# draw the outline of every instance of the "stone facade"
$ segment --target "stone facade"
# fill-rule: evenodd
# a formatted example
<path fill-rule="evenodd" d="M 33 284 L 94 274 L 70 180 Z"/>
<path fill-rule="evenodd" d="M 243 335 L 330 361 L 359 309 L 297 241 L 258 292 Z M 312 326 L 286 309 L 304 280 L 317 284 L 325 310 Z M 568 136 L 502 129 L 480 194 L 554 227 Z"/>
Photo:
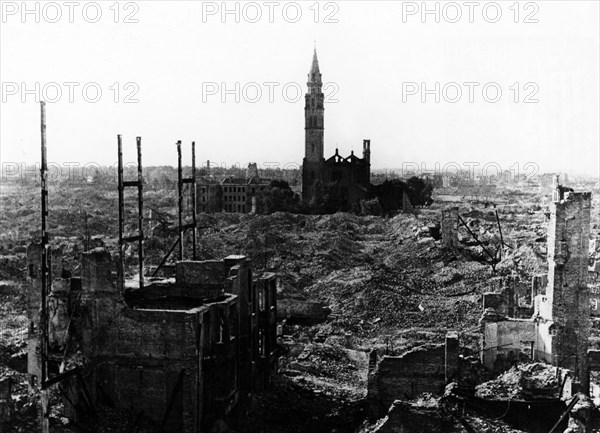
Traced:
<path fill-rule="evenodd" d="M 220 183 L 211 178 L 203 178 L 198 181 L 197 190 L 197 208 L 198 212 L 207 213 L 213 213 L 222 211 L 222 189 Z"/>
<path fill-rule="evenodd" d="M 253 208 L 253 200 L 259 193 L 267 188 L 272 180 L 268 179 L 256 178 L 247 179 L 237 178 L 228 178 L 222 181 L 221 185 L 222 193 L 222 211 L 230 213 L 248 213 L 256 211 L 255 204 Z"/>
<path fill-rule="evenodd" d="M 262 178 L 258 176 L 257 164 L 251 163 L 248 167 L 246 178 L 227 177 L 219 182 L 213 179 L 204 179 L 200 180 L 197 190 L 197 204 L 199 212 L 212 213 L 216 212 L 239 213 L 248 213 L 255 212 L 255 200 L 257 195 L 269 187 L 272 179 Z"/>

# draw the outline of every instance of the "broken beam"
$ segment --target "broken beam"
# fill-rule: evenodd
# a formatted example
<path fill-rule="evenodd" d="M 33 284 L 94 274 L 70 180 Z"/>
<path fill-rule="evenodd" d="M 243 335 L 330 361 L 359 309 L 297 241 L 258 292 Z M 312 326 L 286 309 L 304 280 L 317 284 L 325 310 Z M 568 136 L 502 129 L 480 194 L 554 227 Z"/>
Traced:
<path fill-rule="evenodd" d="M 579 396 L 575 395 L 575 396 L 569 404 L 559 419 L 552 428 L 549 432 L 550 433 L 554 433 L 560 424 L 570 412 L 577 403 L 579 400 Z"/>
<path fill-rule="evenodd" d="M 483 244 L 474 233 L 470 229 L 465 222 L 459 215 L 459 217 L 458 215 L 459 220 L 467 230 L 469 233 L 482 248 L 487 255 L 492 259 L 493 264 L 495 264 L 495 257 L 491 255 L 491 253 L 487 250 Z"/>
<path fill-rule="evenodd" d="M 157 267 L 152 275 L 152 277 L 156 276 L 159 270 L 163 267 L 166 262 L 168 258 L 179 244 L 180 240 L 179 236 L 176 241 L 165 255 L 160 263 Z"/>
<path fill-rule="evenodd" d="M 61 373 L 54 377 L 45 381 L 42 385 L 42 389 L 46 390 L 47 389 L 52 386 L 61 382 L 77 374 L 78 370 L 78 366 L 74 368 L 65 372 Z"/>

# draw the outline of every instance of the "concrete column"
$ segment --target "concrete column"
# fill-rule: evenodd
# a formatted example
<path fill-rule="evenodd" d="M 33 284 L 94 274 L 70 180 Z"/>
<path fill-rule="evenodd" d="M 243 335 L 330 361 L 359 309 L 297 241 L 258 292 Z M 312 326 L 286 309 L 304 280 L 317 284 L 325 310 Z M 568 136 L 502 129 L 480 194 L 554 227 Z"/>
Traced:
<path fill-rule="evenodd" d="M 445 248 L 454 248 L 458 247 L 458 207 L 454 207 L 442 211 L 442 221 L 441 225 L 442 245 Z"/>
<path fill-rule="evenodd" d="M 451 332 L 446 335 L 445 342 L 445 379 L 446 383 L 450 382 L 455 376 L 459 369 L 459 340 L 457 334 Z"/>

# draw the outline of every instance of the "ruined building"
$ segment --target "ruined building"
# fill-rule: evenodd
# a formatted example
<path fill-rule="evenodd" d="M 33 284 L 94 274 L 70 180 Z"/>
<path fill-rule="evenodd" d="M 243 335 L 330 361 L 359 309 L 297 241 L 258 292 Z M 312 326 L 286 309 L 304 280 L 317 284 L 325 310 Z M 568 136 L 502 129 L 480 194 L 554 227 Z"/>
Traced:
<path fill-rule="evenodd" d="M 482 362 L 491 370 L 507 361 L 518 359 L 519 353 L 528 353 L 533 359 L 542 361 L 571 370 L 582 391 L 587 394 L 589 387 L 588 342 L 590 327 L 590 303 L 587 282 L 590 223 L 591 193 L 567 191 L 558 187 L 552 202 L 548 235 L 548 276 L 545 290 L 540 287 L 535 279 L 533 284 L 534 314 L 530 319 L 517 319 L 499 314 L 492 308 L 487 307 L 481 320 L 484 342 L 482 353 Z M 489 304 L 484 297 L 484 305 Z"/>
<path fill-rule="evenodd" d="M 254 278 L 245 256 L 231 256 L 219 261 L 177 261 L 175 278 L 150 280 L 142 289 L 136 282 L 128 282 L 125 292 L 120 291 L 114 262 L 109 251 L 99 248 L 82 254 L 81 277 L 60 278 L 63 273 L 60 249 L 53 249 L 51 258 L 52 276 L 49 303 L 49 367 L 51 377 L 73 367 L 76 359 L 73 355 L 77 350 L 81 381 L 73 379 L 63 381 L 66 413 L 73 422 L 87 422 L 98 404 L 129 410 L 134 416 L 147 417 L 170 432 L 208 432 L 216 422 L 222 421 L 231 424 L 248 410 L 252 394 L 268 386 L 276 365 L 276 281 L 273 273 Z M 31 327 L 29 342 L 29 374 L 39 377 L 41 367 L 38 336 L 40 291 L 40 247 L 32 243 L 27 254 Z"/>
<path fill-rule="evenodd" d="M 355 203 L 366 197 L 370 183 L 370 140 L 363 140 L 363 158 L 358 158 L 352 150 L 351 155 L 345 158 L 340 156 L 337 148 L 334 155 L 328 159 L 324 160 L 324 95 L 322 91 L 322 74 L 320 73 L 316 50 L 315 48 L 311 69 L 308 76 L 308 91 L 305 96 L 305 156 L 303 160 L 302 177 L 302 200 L 309 203 L 313 197 L 316 182 L 329 189 L 330 193 L 339 194 L 342 203 L 347 205 Z"/>
<path fill-rule="evenodd" d="M 197 191 L 198 211 L 208 213 L 218 212 L 237 213 L 247 213 L 256 212 L 256 198 L 263 191 L 269 188 L 272 179 L 259 177 L 257 163 L 249 163 L 246 173 L 246 177 L 235 177 L 231 176 L 219 181 L 209 178 L 200 179 Z"/>
<path fill-rule="evenodd" d="M 591 194 L 587 192 L 575 192 L 558 187 L 551 206 L 548 234 L 548 275 L 534 275 L 531 281 L 531 291 L 528 295 L 516 274 L 497 279 L 502 283 L 499 292 L 483 294 L 484 313 L 480 321 L 482 336 L 480 360 L 460 358 L 458 335 L 449 333 L 444 344 L 425 344 L 401 354 L 371 352 L 369 367 L 367 403 L 371 420 L 376 420 L 388 415 L 388 410 L 395 400 L 411 400 L 423 393 L 441 395 L 448 384 L 454 380 L 458 389 L 473 391 L 479 379 L 489 374 L 502 372 L 518 361 L 530 360 L 539 361 L 558 367 L 567 374 L 560 378 L 560 397 L 579 391 L 585 394 L 589 392 L 590 371 L 600 371 L 600 351 L 589 351 L 590 317 L 590 296 L 587 284 L 590 225 Z M 457 209 L 453 208 L 444 213 L 442 228 L 442 248 L 456 246 Z"/>
<path fill-rule="evenodd" d="M 444 387 L 455 378 L 459 368 L 459 344 L 458 335 L 454 333 L 448 333 L 444 344 L 434 344 L 417 347 L 400 355 L 392 354 L 381 355 L 375 350 L 370 353 L 367 402 L 368 406 L 369 418 L 373 421 L 386 415 L 390 407 L 395 400 L 408 400 L 413 399 L 423 393 L 440 394 Z"/>
<path fill-rule="evenodd" d="M 179 245 L 179 258 L 163 277 L 154 277 L 165 261 L 159 265 L 151 278 L 144 266 L 143 181 L 141 158 L 141 137 L 137 138 L 138 158 L 138 181 L 125 181 L 122 161 L 121 136 L 118 136 L 119 252 L 116 259 L 103 245 L 81 254 L 81 275 L 76 277 L 63 267 L 62 248 L 49 245 L 46 229 L 47 201 L 45 144 L 42 140 L 42 243 L 32 243 L 27 250 L 29 332 L 28 337 L 28 369 L 32 384 L 41 390 L 41 431 L 48 431 L 49 408 L 48 389 L 56 385 L 62 395 L 66 415 L 73 423 L 93 425 L 100 406 L 115 408 L 128 413 L 132 421 L 127 431 L 135 431 L 137 422 L 150 422 L 162 432 L 192 433 L 209 432 L 236 425 L 238 419 L 249 411 L 254 393 L 262 391 L 269 385 L 277 364 L 276 321 L 276 275 L 269 273 L 254 276 L 245 256 L 229 256 L 221 260 L 196 261 L 196 234 L 195 205 L 192 214 L 192 223 L 184 225 L 182 184 L 195 184 L 195 165 L 190 178 L 182 178 L 180 143 L 178 141 L 179 225 L 179 238 L 165 258 Z M 124 192 L 127 187 L 138 189 L 138 228 L 136 235 L 124 236 L 125 199 Z M 128 243 L 138 245 L 138 273 L 135 279 L 126 279 L 126 247 Z M 189 229 L 193 231 L 192 247 L 194 260 L 183 260 L 184 232 Z"/>

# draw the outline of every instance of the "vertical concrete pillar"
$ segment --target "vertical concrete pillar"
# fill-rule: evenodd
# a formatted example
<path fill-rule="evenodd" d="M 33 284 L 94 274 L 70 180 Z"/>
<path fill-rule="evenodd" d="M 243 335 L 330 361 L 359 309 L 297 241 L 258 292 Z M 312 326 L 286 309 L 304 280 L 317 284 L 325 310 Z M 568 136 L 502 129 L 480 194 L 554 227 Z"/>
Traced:
<path fill-rule="evenodd" d="M 445 248 L 454 248 L 458 247 L 458 207 L 454 207 L 442 211 L 442 221 L 441 225 L 442 245 Z"/>
<path fill-rule="evenodd" d="M 445 379 L 446 383 L 450 382 L 454 377 L 458 371 L 459 367 L 459 340 L 457 334 L 451 332 L 446 335 L 445 342 Z"/>
<path fill-rule="evenodd" d="M 0 433 L 2 433 L 4 425 L 9 425 L 13 419 L 14 407 L 11 392 L 11 380 L 8 376 L 4 378 L 0 378 Z"/>

